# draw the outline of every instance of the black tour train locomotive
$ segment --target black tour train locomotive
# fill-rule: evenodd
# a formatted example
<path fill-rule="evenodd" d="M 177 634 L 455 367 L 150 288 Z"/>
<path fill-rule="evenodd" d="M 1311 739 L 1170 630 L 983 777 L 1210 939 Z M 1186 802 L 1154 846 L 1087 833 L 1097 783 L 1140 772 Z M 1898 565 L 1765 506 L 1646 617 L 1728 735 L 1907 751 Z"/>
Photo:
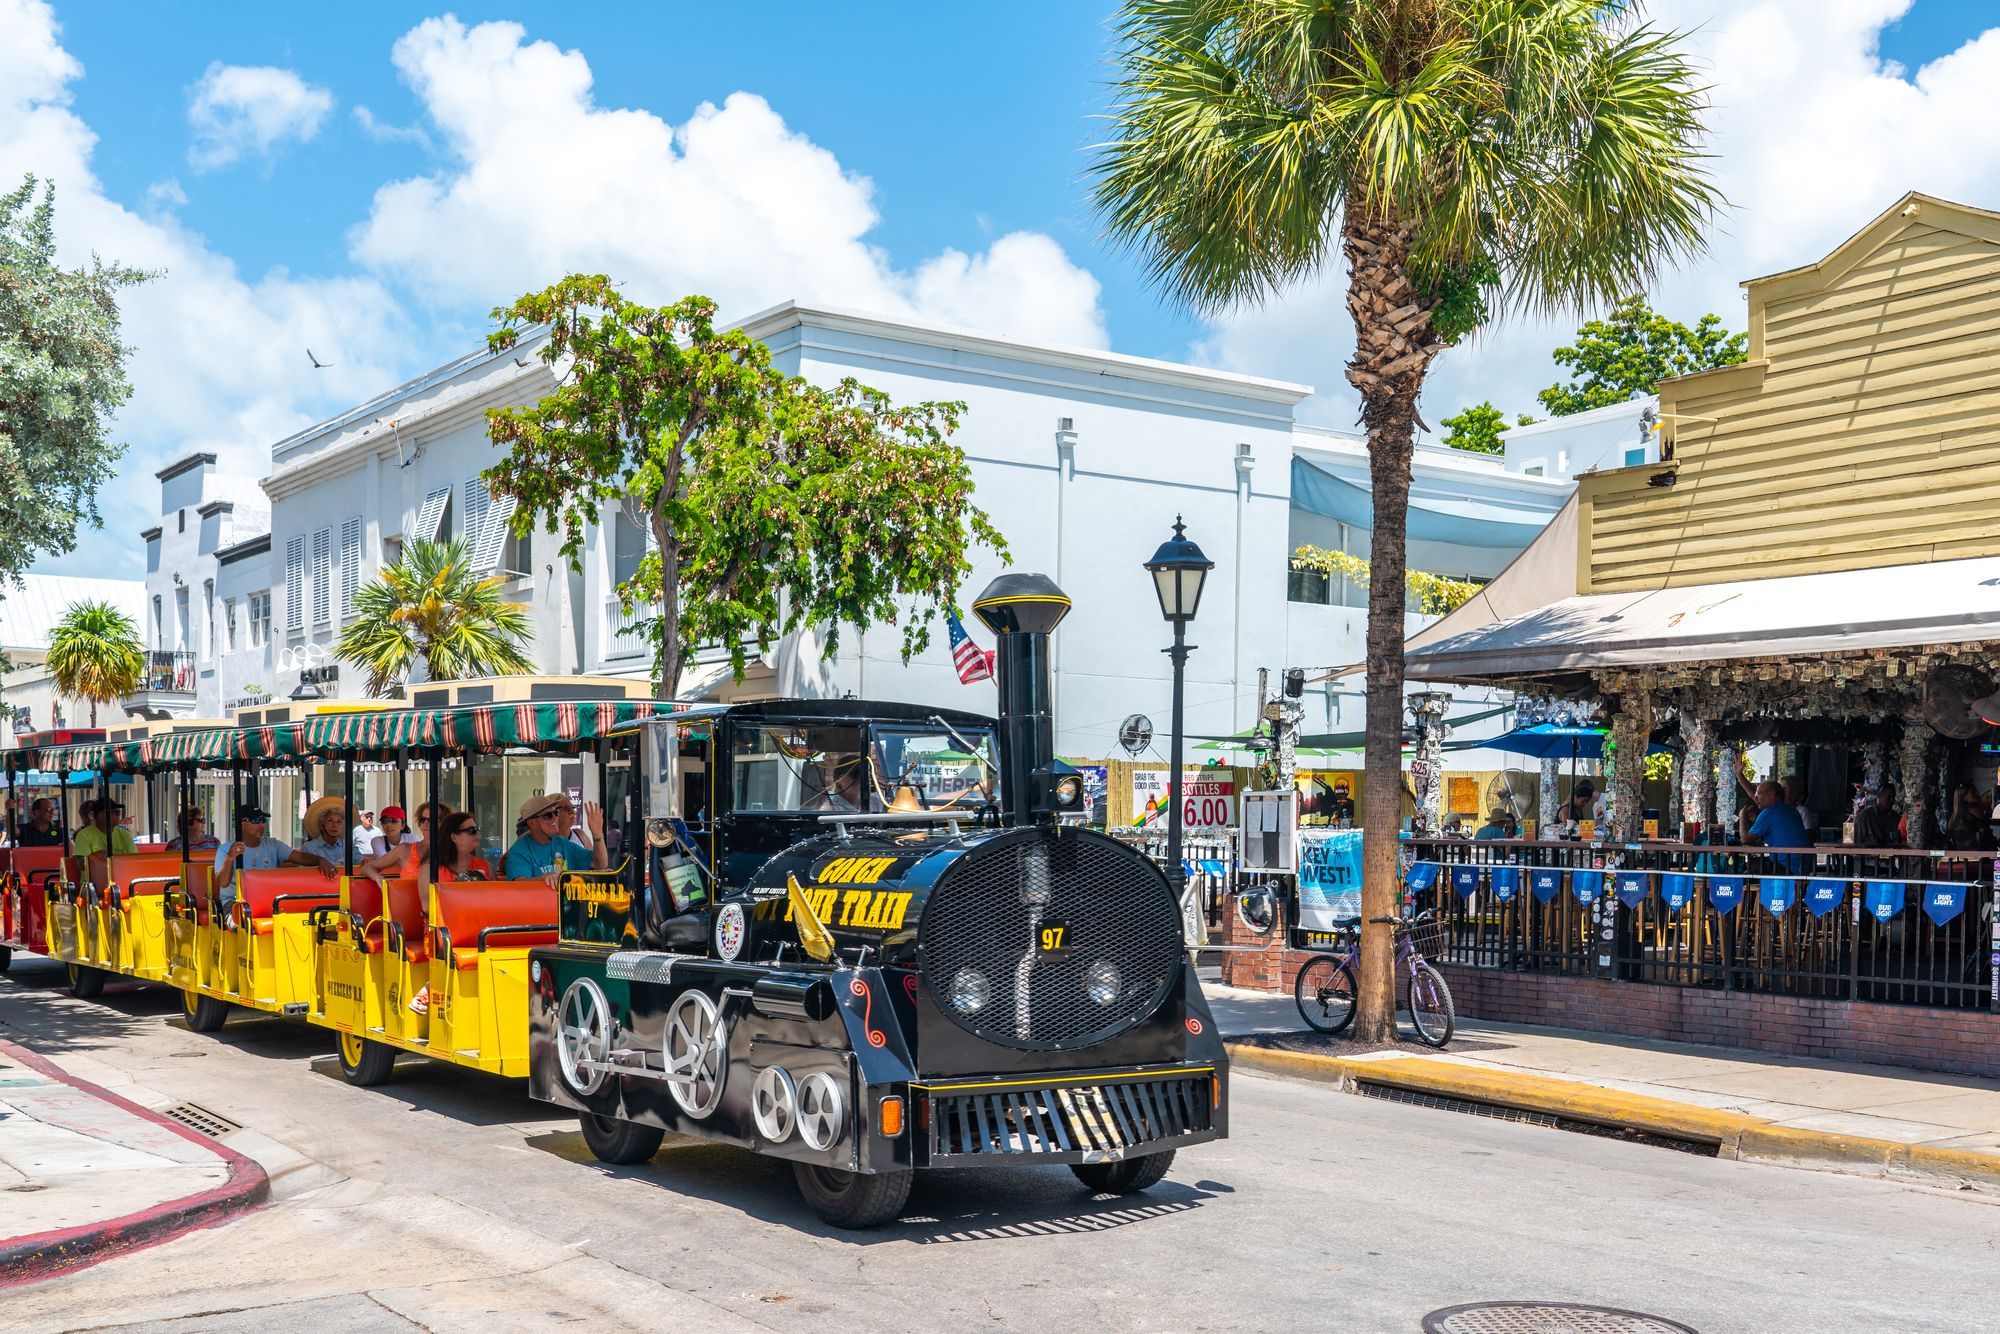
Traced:
<path fill-rule="evenodd" d="M 578 1111 L 590 1149 L 608 1162 L 648 1159 L 671 1130 L 790 1159 L 805 1198 L 827 1222 L 864 1227 L 896 1216 L 916 1170 L 992 1164 L 1068 1164 L 1089 1188 L 1124 1193 L 1158 1182 L 1178 1149 L 1226 1134 L 1227 1059 L 1183 944 L 1180 909 L 1162 870 L 1136 851 L 1062 818 L 1083 809 L 1082 779 L 1053 755 L 1048 645 L 1070 602 L 1044 576 L 1003 575 L 973 605 L 996 637 L 1000 719 L 918 706 L 850 701 L 775 702 L 673 713 L 640 724 L 621 817 L 637 855 L 623 877 L 570 875 L 564 887 L 562 942 L 530 954 L 532 1093 Z"/>

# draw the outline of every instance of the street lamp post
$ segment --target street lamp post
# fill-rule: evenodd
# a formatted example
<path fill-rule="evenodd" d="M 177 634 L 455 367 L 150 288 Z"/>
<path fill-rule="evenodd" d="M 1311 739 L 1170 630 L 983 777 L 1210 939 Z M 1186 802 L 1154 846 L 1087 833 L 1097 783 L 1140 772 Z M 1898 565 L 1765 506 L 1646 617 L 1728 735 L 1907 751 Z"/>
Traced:
<path fill-rule="evenodd" d="M 1194 542 L 1186 538 L 1181 516 L 1177 515 L 1172 538 L 1163 543 L 1144 567 L 1152 574 L 1161 610 L 1173 629 L 1173 647 L 1162 651 L 1171 654 L 1172 678 L 1167 873 L 1177 903 L 1180 899 L 1186 880 L 1182 854 L 1182 774 L 1184 731 L 1184 663 L 1193 646 L 1185 642 L 1185 630 L 1196 614 L 1205 578 L 1214 565 Z"/>

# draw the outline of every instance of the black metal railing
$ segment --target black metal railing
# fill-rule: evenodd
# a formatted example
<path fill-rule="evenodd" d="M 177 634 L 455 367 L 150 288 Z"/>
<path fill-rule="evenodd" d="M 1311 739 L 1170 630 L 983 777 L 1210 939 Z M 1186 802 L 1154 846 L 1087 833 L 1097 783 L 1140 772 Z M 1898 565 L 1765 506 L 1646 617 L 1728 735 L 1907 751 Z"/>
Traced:
<path fill-rule="evenodd" d="M 1404 841 L 1405 867 L 1437 867 L 1405 874 L 1416 907 L 1435 909 L 1445 925 L 1439 954 L 1444 962 L 1480 967 L 1833 999 L 2000 1011 L 1994 976 L 1994 854 L 1822 848 L 1808 853 L 1670 844 L 1592 845 L 1444 839 Z"/>
<path fill-rule="evenodd" d="M 145 653 L 145 664 L 138 690 L 144 692 L 193 692 L 195 688 L 195 656 L 192 652 L 155 650 Z"/>

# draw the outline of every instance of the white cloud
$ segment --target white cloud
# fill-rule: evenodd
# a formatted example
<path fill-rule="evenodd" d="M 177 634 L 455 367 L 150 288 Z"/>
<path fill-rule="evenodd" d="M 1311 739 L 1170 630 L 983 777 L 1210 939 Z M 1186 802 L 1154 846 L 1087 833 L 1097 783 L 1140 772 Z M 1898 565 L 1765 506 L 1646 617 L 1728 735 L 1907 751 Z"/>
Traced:
<path fill-rule="evenodd" d="M 215 169 L 248 157 L 265 157 L 285 141 L 309 141 L 318 133 L 334 101 L 328 90 L 306 83 L 296 72 L 281 68 L 225 65 L 213 62 L 192 89 L 187 115 L 195 139 L 189 149 L 189 162 L 199 170 Z"/>
<path fill-rule="evenodd" d="M 740 91 L 674 125 L 646 111 L 599 107 L 585 56 L 528 38 L 521 25 L 495 21 L 470 28 L 449 17 L 425 21 L 397 42 L 393 60 L 438 133 L 450 162 L 441 172 L 385 185 L 350 240 L 357 261 L 407 282 L 437 302 L 489 304 L 576 270 L 610 273 L 640 299 L 665 300 L 696 290 L 715 297 L 727 312 L 744 313 L 794 296 L 1097 346 L 1106 342 L 1097 282 L 1046 236 L 1013 233 L 972 257 L 948 250 L 910 271 L 899 270 L 866 237 L 878 220 L 869 180 L 847 171 L 832 153 L 791 129 L 764 98 Z"/>
<path fill-rule="evenodd" d="M 122 296 L 123 336 L 136 350 L 127 364 L 135 393 L 118 418 L 113 437 L 130 445 L 122 475 L 102 496 L 107 534 L 83 537 L 79 551 L 51 568 L 136 574 L 138 530 L 157 521 L 158 490 L 153 471 L 197 448 L 215 450 L 223 466 L 259 475 L 269 470 L 269 445 L 283 435 L 378 391 L 406 370 L 413 337 L 395 299 L 373 278 L 299 280 L 281 271 L 248 280 L 169 213 L 141 216 L 106 196 L 90 165 L 97 137 L 70 107 L 70 85 L 84 71 L 61 47 L 51 14 L 42 0 L 0 0 L 0 106 L 0 182 L 14 182 L 28 171 L 55 183 L 58 244 L 65 263 L 86 263 L 92 252 L 162 274 Z M 335 367 L 315 373 L 305 358 L 308 343 Z M 155 205 L 172 201 L 171 191 L 149 192 Z"/>
<path fill-rule="evenodd" d="M 430 138 L 421 126 L 398 126 L 380 121 L 366 105 L 357 105 L 352 108 L 352 116 L 356 123 L 369 138 L 377 142 L 411 142 L 426 148 L 431 146 Z"/>
<path fill-rule="evenodd" d="M 1659 310 L 1690 322 L 1711 309 L 1739 330 L 1745 321 L 1741 281 L 1815 261 L 1911 189 L 1986 207 L 2000 206 L 2000 136 L 1990 132 L 1995 89 L 2000 87 L 2000 26 L 1992 28 L 1911 74 L 1879 56 L 1880 32 L 1910 8 L 1909 0 L 1653 0 L 1647 14 L 1660 27 L 1685 31 L 1711 85 L 1711 168 L 1731 206 L 1716 228 L 1707 258 L 1661 280 L 1652 296 Z M 1195 355 L 1220 366 L 1312 382 L 1321 392 L 1306 410 L 1321 418 L 1352 425 L 1356 402 L 1341 373 L 1352 348 L 1352 327 L 1344 307 L 1344 272 L 1217 323 Z M 1539 411 L 1533 393 L 1559 377 L 1547 354 L 1573 333 L 1577 320 L 1504 325 L 1438 361 L 1424 407 L 1432 425 L 1469 402 L 1490 399 L 1507 411 Z"/>

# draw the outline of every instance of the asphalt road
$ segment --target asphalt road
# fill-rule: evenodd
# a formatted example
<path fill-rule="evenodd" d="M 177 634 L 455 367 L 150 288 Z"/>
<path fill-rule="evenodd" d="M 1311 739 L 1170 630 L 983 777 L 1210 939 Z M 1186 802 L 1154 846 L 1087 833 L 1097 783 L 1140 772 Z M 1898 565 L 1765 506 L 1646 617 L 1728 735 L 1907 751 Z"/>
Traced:
<path fill-rule="evenodd" d="M 1167 1181 L 1139 1198 L 1091 1198 L 1063 1168 L 939 1173 L 920 1180 L 903 1223 L 862 1235 L 824 1229 L 798 1201 L 783 1165 L 689 1141 L 669 1144 L 650 1165 L 614 1170 L 593 1162 L 570 1121 L 527 1099 L 519 1084 L 412 1061 L 386 1087 L 358 1091 L 339 1080 L 328 1032 L 245 1015 L 212 1037 L 186 1031 L 173 992 L 124 988 L 88 1004 L 71 999 L 45 961 L 20 960 L 0 985 L 0 1032 L 103 1082 L 124 1080 L 220 1113 L 247 1128 L 227 1141 L 271 1170 L 276 1203 L 231 1224 L 0 1297 L 0 1326 L 8 1329 L 353 1330 L 667 1327 L 695 1320 L 701 1329 L 1253 1329 L 1416 1330 L 1424 1312 L 1467 1301 L 1529 1298 L 1596 1303 L 1673 1317 L 1701 1331 L 2000 1330 L 2000 1207 L 1984 1199 L 1874 1181 L 1713 1160 L 1656 1148 L 1343 1095 L 1323 1086 L 1241 1075 L 1234 1082 L 1234 1138 L 1184 1154 Z"/>

